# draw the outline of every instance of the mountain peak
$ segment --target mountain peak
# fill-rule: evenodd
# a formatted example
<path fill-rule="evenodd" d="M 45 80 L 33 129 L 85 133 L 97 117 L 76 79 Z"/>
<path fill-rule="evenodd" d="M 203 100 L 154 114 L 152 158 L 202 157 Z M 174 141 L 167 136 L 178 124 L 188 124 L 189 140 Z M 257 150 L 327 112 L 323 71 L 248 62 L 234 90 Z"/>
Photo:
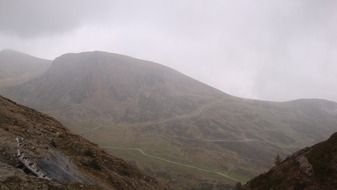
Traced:
<path fill-rule="evenodd" d="M 29 55 L 22 52 L 11 49 L 4 49 L 0 51 L 0 54 L 16 54 L 27 55 Z"/>
<path fill-rule="evenodd" d="M 185 111 L 192 111 L 195 107 L 197 102 L 203 102 L 210 101 L 216 98 L 224 96 L 221 92 L 188 77 L 172 69 L 166 67 L 159 64 L 113 53 L 96 51 L 92 52 L 87 52 L 66 54 L 55 59 L 47 72 L 35 80 L 27 83 L 17 89 L 24 90 L 36 85 L 35 92 L 39 93 L 39 89 L 44 89 L 49 88 L 52 92 L 48 94 L 44 93 L 34 97 L 39 97 L 39 100 L 33 101 L 39 106 L 44 107 L 48 104 L 61 104 L 56 107 L 63 107 L 68 109 L 75 101 L 77 105 L 76 109 L 89 106 L 90 110 L 74 110 L 74 120 L 80 119 L 85 114 L 95 115 L 116 121 L 124 121 L 128 120 L 143 121 L 176 115 Z M 30 97 L 29 93 L 20 93 Z M 163 104 L 164 100 L 168 104 Z M 134 110 L 133 107 L 139 107 Z"/>
<path fill-rule="evenodd" d="M 143 60 L 125 55 L 114 53 L 102 51 L 86 51 L 88 52 L 70 53 L 64 54 L 56 58 L 53 63 L 58 66 L 64 64 L 68 64 L 63 66 L 78 64 L 92 66 L 99 64 L 103 65 L 104 64 L 108 65 L 111 64 L 123 64 L 130 65 L 130 64 L 138 66 L 151 65 L 155 67 L 159 67 L 169 69 L 168 67 L 155 63 L 148 61 Z M 95 70 L 95 67 L 91 68 Z"/>

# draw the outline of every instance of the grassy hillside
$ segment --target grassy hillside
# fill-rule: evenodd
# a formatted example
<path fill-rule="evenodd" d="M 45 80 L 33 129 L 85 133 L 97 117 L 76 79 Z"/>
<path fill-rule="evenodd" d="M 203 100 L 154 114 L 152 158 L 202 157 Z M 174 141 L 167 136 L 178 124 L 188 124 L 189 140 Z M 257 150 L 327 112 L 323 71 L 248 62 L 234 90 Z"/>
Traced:
<path fill-rule="evenodd" d="M 96 145 L 81 137 L 72 133 L 53 118 L 31 109 L 17 104 L 7 99 L 0 96 L 0 148 L 1 152 L 0 159 L 0 172 L 1 176 L 0 185 L 0 189 L 16 189 L 39 190 L 49 189 L 56 190 L 64 189 L 101 190 L 164 190 L 167 188 L 160 184 L 157 180 L 142 173 L 135 167 L 120 159 L 108 154 Z M 29 161 L 29 166 L 34 165 L 40 172 L 42 171 L 49 178 L 39 178 L 35 176 L 24 167 L 17 156 L 17 145 L 16 138 L 21 138 L 20 154 L 24 154 L 24 159 Z"/>

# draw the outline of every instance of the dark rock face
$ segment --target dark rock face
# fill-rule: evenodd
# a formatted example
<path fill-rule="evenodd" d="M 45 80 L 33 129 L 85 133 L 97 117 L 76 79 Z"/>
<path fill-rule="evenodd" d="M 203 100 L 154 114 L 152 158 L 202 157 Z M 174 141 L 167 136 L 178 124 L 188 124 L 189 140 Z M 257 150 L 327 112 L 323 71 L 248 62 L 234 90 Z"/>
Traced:
<path fill-rule="evenodd" d="M 270 170 L 270 171 L 255 178 L 249 182 L 244 186 L 243 190 L 271 190 L 269 189 L 278 190 L 328 190 L 337 189 L 337 132 L 328 139 L 328 140 L 308 148 L 306 148 L 292 155 Z"/>
<path fill-rule="evenodd" d="M 109 155 L 95 145 L 80 137 L 72 134 L 58 122 L 52 118 L 48 116 L 17 104 L 7 99 L 0 97 L 0 148 L 1 152 L 0 157 L 0 189 L 7 189 L 94 189 L 153 190 L 166 189 L 153 178 L 144 175 L 136 168 L 122 160 Z M 44 179 L 33 176 L 16 167 L 19 163 L 16 154 L 17 149 L 16 142 L 16 137 L 22 137 L 24 140 L 21 150 L 25 152 L 25 156 L 32 160 L 51 180 Z"/>

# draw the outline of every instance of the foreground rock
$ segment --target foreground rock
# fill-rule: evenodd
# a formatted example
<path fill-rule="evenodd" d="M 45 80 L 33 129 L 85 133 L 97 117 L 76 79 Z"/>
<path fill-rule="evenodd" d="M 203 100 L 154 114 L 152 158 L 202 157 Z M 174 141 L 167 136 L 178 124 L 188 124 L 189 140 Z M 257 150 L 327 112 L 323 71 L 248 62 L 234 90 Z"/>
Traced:
<path fill-rule="evenodd" d="M 326 141 L 309 148 L 306 148 L 296 153 L 279 164 L 266 173 L 261 175 L 247 183 L 243 189 L 246 190 L 271 190 L 269 189 L 278 190 L 330 190 L 337 189 L 337 132 Z"/>
<path fill-rule="evenodd" d="M 143 175 L 139 170 L 120 159 L 111 156 L 93 144 L 79 136 L 72 134 L 58 122 L 52 118 L 48 116 L 17 104 L 0 96 L 0 189 L 23 189 L 27 190 L 32 189 L 101 189 L 131 190 L 135 189 L 140 190 L 155 190 L 166 189 L 153 178 Z M 46 177 L 38 177 L 22 166 L 23 156 L 20 163 L 20 157 L 17 157 L 23 153 L 28 165 L 31 161 L 33 168 L 37 168 L 47 175 Z M 20 154 L 17 153 L 18 148 L 16 136 L 24 141 L 20 145 Z"/>

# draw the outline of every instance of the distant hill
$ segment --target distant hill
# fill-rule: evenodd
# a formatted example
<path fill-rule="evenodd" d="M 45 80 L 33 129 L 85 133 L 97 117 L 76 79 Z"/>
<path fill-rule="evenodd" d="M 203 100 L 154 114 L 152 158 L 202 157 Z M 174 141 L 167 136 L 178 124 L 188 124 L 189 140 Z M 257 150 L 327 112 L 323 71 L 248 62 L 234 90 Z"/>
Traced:
<path fill-rule="evenodd" d="M 337 132 L 327 140 L 311 147 L 303 149 L 288 157 L 274 167 L 269 171 L 255 178 L 247 183 L 241 190 L 286 190 L 327 190 L 337 189 Z"/>
<path fill-rule="evenodd" d="M 49 189 L 53 190 L 66 189 L 71 189 L 96 190 L 100 189 L 133 190 L 165 190 L 155 179 L 142 174 L 138 169 L 124 161 L 115 157 L 109 155 L 94 144 L 77 135 L 72 134 L 57 121 L 50 117 L 26 107 L 21 106 L 7 99 L 0 96 L 0 137 L 1 141 L 0 148 L 1 152 L 0 157 L 0 189 L 19 189 L 36 190 Z M 29 165 L 34 165 L 39 171 L 44 173 L 48 179 L 43 179 L 37 177 L 20 163 L 20 159 L 16 156 L 18 148 L 16 138 L 21 139 L 20 151 L 30 163 Z"/>
<path fill-rule="evenodd" d="M 231 96 L 188 77 L 176 71 L 162 65 L 121 55 L 103 52 L 86 52 L 75 54 L 66 54 L 54 60 L 49 70 L 42 75 L 21 85 L 5 89 L 3 94 L 19 102 L 50 114 L 62 121 L 74 131 L 92 140 L 112 152 L 126 159 L 136 162 L 144 171 L 165 179 L 177 189 L 186 189 L 194 186 L 202 181 L 206 184 L 226 183 L 233 184 L 237 181 L 244 181 L 272 166 L 273 159 L 277 154 L 286 155 L 304 146 L 310 145 L 322 140 L 332 133 L 337 130 L 337 103 L 328 101 L 313 99 L 299 100 L 287 102 L 270 102 L 244 99 Z"/>
<path fill-rule="evenodd" d="M 11 50 L 4 50 L 0 52 L 0 88 L 12 86 L 20 84 L 40 75 L 46 71 L 50 65 L 51 61 L 34 57 L 29 55 Z"/>

